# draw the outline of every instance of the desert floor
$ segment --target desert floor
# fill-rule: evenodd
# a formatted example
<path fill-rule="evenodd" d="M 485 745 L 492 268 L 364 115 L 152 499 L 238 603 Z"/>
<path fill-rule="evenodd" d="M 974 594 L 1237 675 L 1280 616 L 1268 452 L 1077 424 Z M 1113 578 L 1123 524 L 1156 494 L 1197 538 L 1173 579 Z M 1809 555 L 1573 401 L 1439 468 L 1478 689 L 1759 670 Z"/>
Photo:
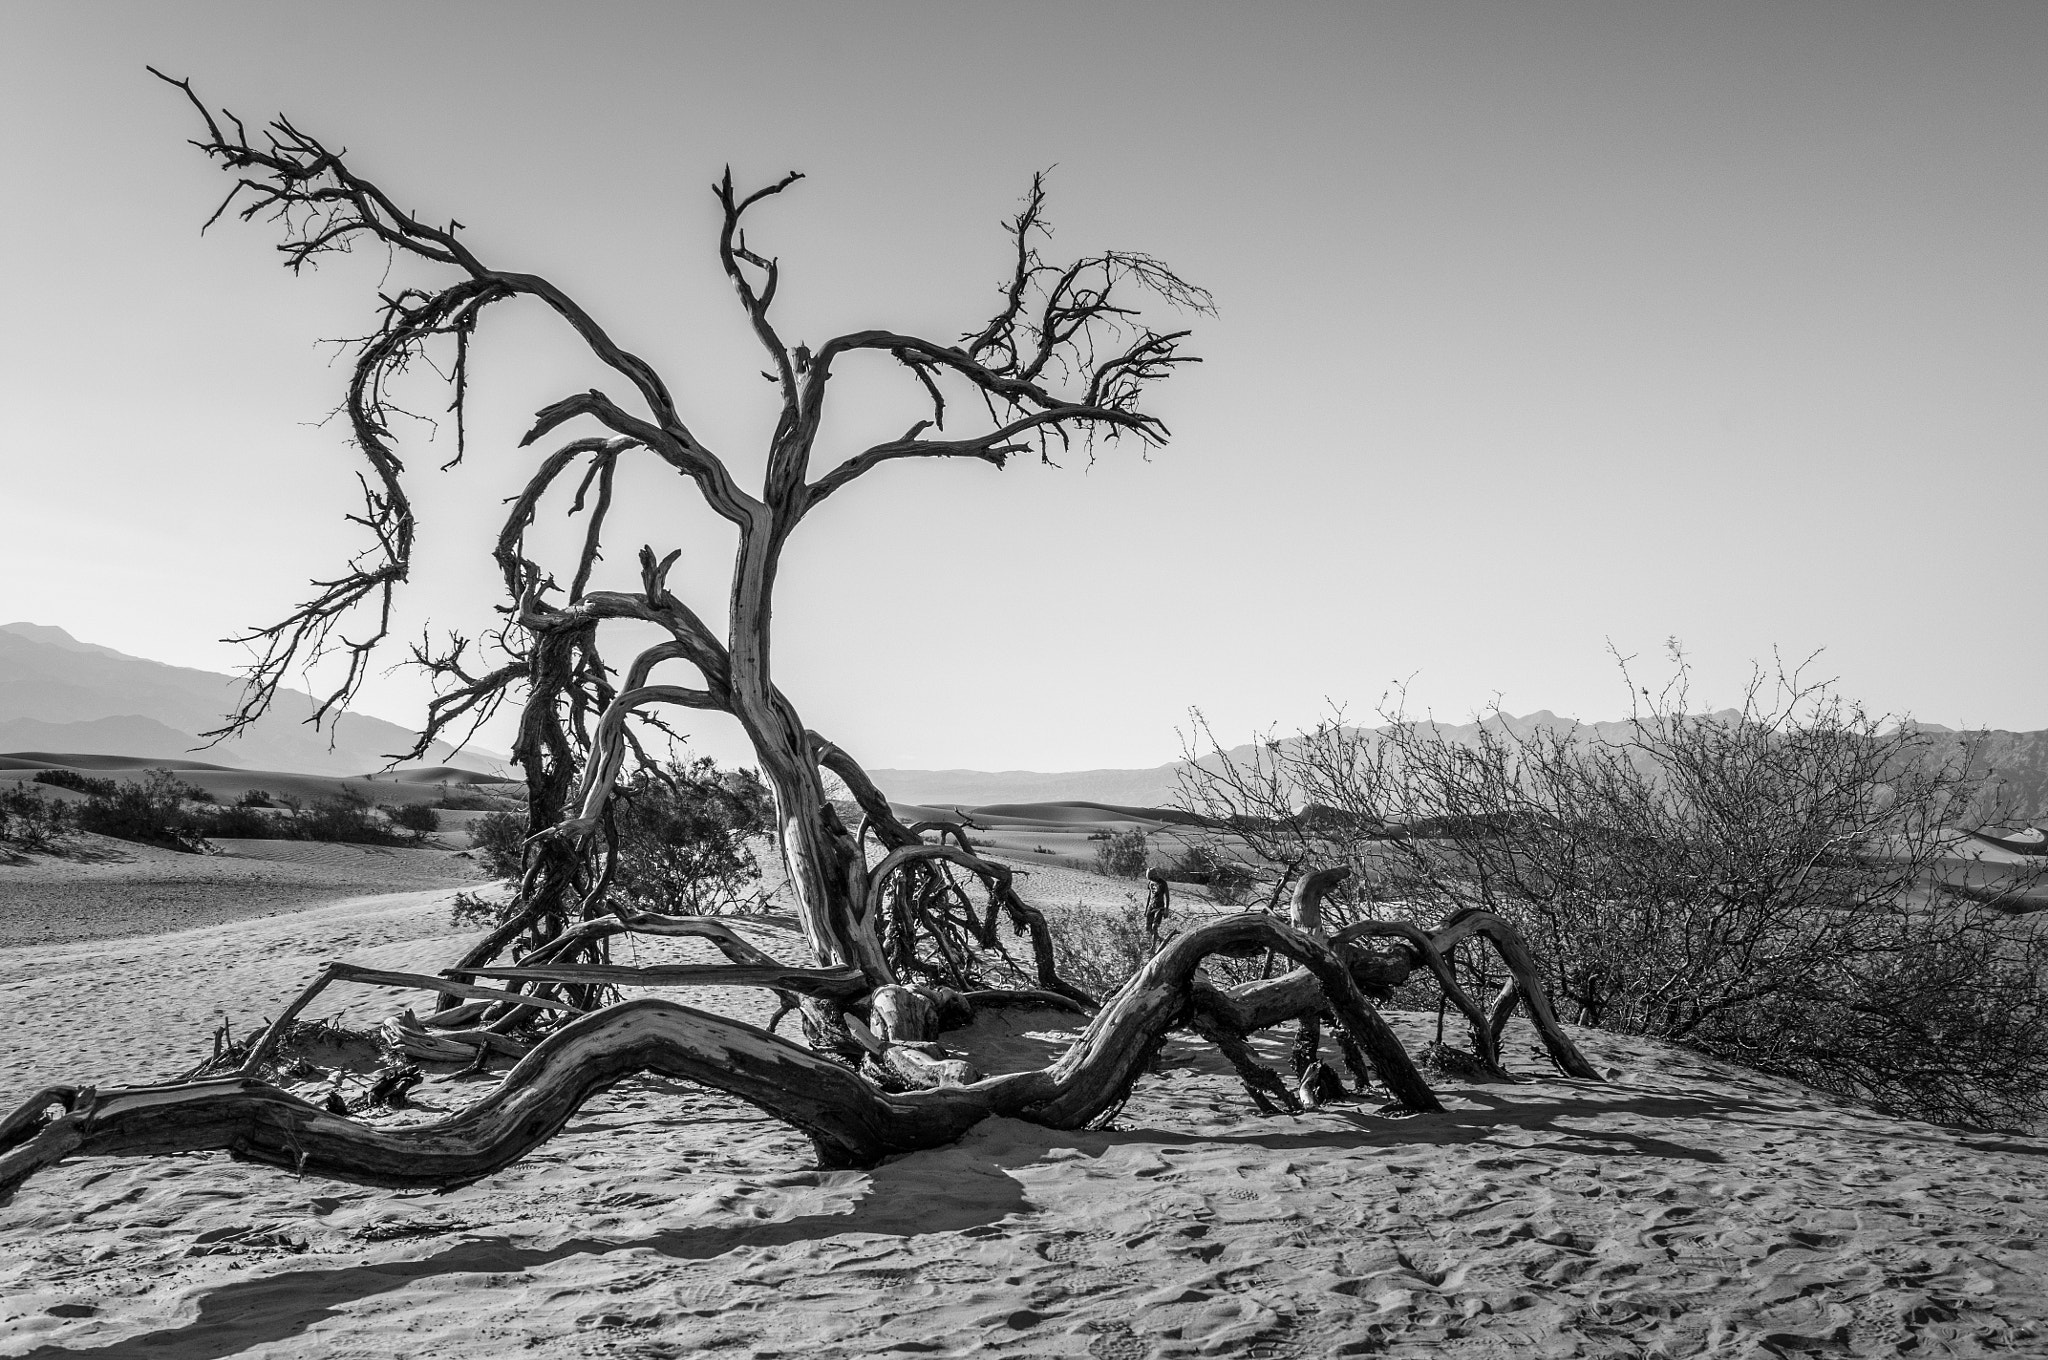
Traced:
<path fill-rule="evenodd" d="M 1531 1356 L 2048 1355 L 2048 1143 L 1898 1121 L 1672 1048 L 1585 1031 L 1576 1036 L 1608 1082 L 1556 1078 L 1519 1021 L 1506 1048 L 1520 1085 L 1438 1080 L 1448 1111 L 1396 1120 L 1344 1105 L 1294 1119 L 1259 1116 L 1213 1052 L 1178 1037 L 1108 1131 L 1062 1132 L 991 1120 L 955 1147 L 903 1157 L 868 1172 L 812 1170 L 806 1140 L 728 1098 L 660 1080 L 633 1079 L 592 1101 L 558 1139 L 495 1178 L 448 1194 L 369 1190 L 237 1164 L 220 1155 L 79 1161 L 37 1176 L 0 1210 L 0 1354 L 12 1356 L 804 1356 Z M 221 1017 L 242 1028 L 273 1012 L 329 957 L 433 972 L 471 939 L 447 915 L 456 884 L 409 882 L 376 893 L 146 935 L 0 948 L 0 1103 L 44 1081 L 157 1079 L 191 1064 Z M 992 1070 L 1045 1061 L 1071 1033 L 1050 1013 L 1016 1011 L 947 1037 Z M 449 1068 L 422 1089 L 408 1123 L 458 1108 L 494 1078 L 454 1079 Z M 336 995 L 339 1019 L 364 1025 L 424 997 L 360 989 Z M 765 992 L 698 992 L 680 1000 L 762 1020 Z M 1419 1049 L 1435 1017 L 1397 1012 L 1394 1024 Z M 1045 875 L 1040 891 L 1089 896 L 1088 884 Z M 642 957 L 687 957 L 695 942 L 656 942 Z M 764 930 L 759 942 L 794 958 L 791 938 Z M 1264 1052 L 1278 1067 L 1286 1036 L 1274 1034 Z"/>

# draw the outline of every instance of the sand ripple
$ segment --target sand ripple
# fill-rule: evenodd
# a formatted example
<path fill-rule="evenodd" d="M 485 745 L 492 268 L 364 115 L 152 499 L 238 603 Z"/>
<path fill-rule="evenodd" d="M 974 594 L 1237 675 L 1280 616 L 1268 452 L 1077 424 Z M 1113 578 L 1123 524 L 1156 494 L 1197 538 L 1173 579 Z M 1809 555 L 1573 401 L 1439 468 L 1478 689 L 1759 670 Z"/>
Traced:
<path fill-rule="evenodd" d="M 1615 1080 L 1604 1086 L 1543 1076 L 1519 1085 L 1447 1085 L 1447 1112 L 1397 1121 L 1339 1107 L 1296 1119 L 1258 1117 L 1212 1054 L 1176 1039 L 1111 1131 L 1064 1133 L 993 1120 L 953 1147 L 901 1158 L 871 1172 L 816 1172 L 803 1139 L 726 1098 L 662 1080 L 631 1080 L 595 1101 L 545 1150 L 487 1182 L 445 1195 L 361 1190 L 205 1157 L 77 1163 L 37 1179 L 0 1213 L 0 1354 L 44 1356 L 745 1355 L 820 1359 L 885 1354 L 1052 1356 L 2003 1356 L 2048 1354 L 2047 1145 L 1884 1118 L 1812 1092 L 1658 1045 L 1583 1032 L 1579 1042 Z M 1061 1041 L 1042 1014 L 978 1026 L 977 1049 L 1011 1063 L 1034 1061 Z M 424 903 L 333 927 L 368 951 L 449 949 L 396 924 Z M 1518 1026 L 1506 1047 L 1512 1064 L 1534 1075 L 1533 1036 Z M 472 1094 L 442 1078 L 422 1094 L 450 1110 Z M 348 953 L 308 924 L 289 949 Z M 1419 1046 L 1432 1018 L 1394 1017 Z"/>

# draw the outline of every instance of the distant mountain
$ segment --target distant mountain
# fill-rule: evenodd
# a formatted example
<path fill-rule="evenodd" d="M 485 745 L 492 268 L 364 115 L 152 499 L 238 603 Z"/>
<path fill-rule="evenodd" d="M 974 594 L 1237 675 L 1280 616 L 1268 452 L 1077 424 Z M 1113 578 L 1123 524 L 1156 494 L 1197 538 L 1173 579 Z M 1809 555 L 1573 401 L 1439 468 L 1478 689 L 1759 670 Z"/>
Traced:
<path fill-rule="evenodd" d="M 238 737 L 207 748 L 198 733 L 219 726 L 234 706 L 242 685 L 239 677 L 167 665 L 73 638 L 61 628 L 31 623 L 0 624 L 0 752 L 27 751 L 199 760 L 232 767 L 328 774 L 358 774 L 383 768 L 391 753 L 410 749 L 417 735 L 398 724 L 354 713 L 318 731 L 301 721 L 313 711 L 314 699 L 299 690 L 280 689 L 271 711 Z M 494 753 L 471 750 L 458 754 L 446 743 L 435 743 L 426 762 L 493 774 L 504 772 L 506 761 Z"/>
<path fill-rule="evenodd" d="M 930 807 L 1083 801 L 1142 807 L 1168 806 L 1173 800 L 1180 763 L 1145 769 L 1101 769 L 1056 773 L 1017 770 L 994 772 L 959 769 L 936 771 L 876 769 L 869 772 L 878 787 L 893 801 Z"/>
<path fill-rule="evenodd" d="M 1187 762 L 1179 761 L 1141 769 L 1099 769 L 1067 772 L 943 770 L 871 770 L 870 775 L 890 799 L 929 806 L 1082 801 L 1140 807 L 1172 806 Z M 1544 709 L 1521 718 L 1508 715 L 1487 719 L 1485 724 L 1519 736 L 1535 729 L 1570 727 L 1572 722 Z M 1439 731 L 1452 740 L 1469 744 L 1476 741 L 1481 723 L 1439 726 Z M 1627 723 L 1583 724 L 1582 732 L 1611 739 L 1624 733 Z M 1248 743 L 1227 751 L 1229 758 L 1240 763 L 1250 760 L 1255 747 Z M 1286 738 L 1282 744 L 1290 746 L 1298 739 Z"/>
<path fill-rule="evenodd" d="M 2020 732 L 1994 730 L 1983 736 L 1973 759 L 1972 773 L 1990 775 L 1985 794 L 1979 801 L 1978 814 L 1997 824 L 2035 823 L 2048 818 L 2048 731 Z"/>
<path fill-rule="evenodd" d="M 1173 806 L 1186 763 L 1178 761 L 1150 768 L 1082 770 L 1069 772 L 875 769 L 869 774 L 891 800 L 930 807 L 1025 803 L 1088 802 L 1155 808 Z M 1963 733 L 1928 723 L 1921 731 L 1975 742 L 1971 774 L 1988 778 L 1985 790 L 1973 812 L 1995 824 L 2022 824 L 2048 819 L 2048 731 Z M 1536 730 L 1571 728 L 1574 723 L 1545 709 L 1524 716 L 1496 715 L 1481 722 L 1438 726 L 1442 736 L 1463 744 L 1476 744 L 1482 726 L 1519 737 Z M 1623 741 L 1631 728 L 1626 721 L 1577 724 L 1582 739 Z M 1250 743 L 1229 750 L 1232 761 L 1247 762 L 1255 751 Z"/>

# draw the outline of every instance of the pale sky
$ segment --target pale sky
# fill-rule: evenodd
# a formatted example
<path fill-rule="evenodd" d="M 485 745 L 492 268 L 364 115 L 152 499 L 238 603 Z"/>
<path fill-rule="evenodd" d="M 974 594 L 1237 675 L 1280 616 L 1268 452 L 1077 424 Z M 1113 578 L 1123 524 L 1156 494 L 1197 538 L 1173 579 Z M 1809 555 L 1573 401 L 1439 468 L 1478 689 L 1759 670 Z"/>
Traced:
<path fill-rule="evenodd" d="M 872 766 L 1064 769 L 1165 763 L 1193 704 L 1230 740 L 1314 721 L 1328 697 L 1366 711 L 1391 681 L 1411 677 L 1411 704 L 1457 721 L 1490 703 L 1607 719 L 1627 708 L 1607 645 L 1654 660 L 1668 635 L 1685 640 L 1710 706 L 1733 700 L 1752 659 L 1827 649 L 1820 668 L 1873 708 L 1955 726 L 2048 728 L 2048 631 L 2039 611 L 2048 403 L 2048 6 L 2032 3 L 966 4 L 15 4 L 0 8 L 0 245 L 12 267 L 0 347 L 0 613 L 172 663 L 230 670 L 239 654 L 215 639 L 278 616 L 351 552 L 355 454 L 329 425 L 345 373 L 317 341 L 366 329 L 384 266 L 367 253 L 295 280 L 277 265 L 275 228 L 227 222 L 198 234 L 227 182 L 190 146 L 191 110 L 141 68 L 153 62 L 254 123 L 282 110 L 429 219 L 459 218 L 486 259 L 552 276 L 669 376 L 695 429 L 749 470 L 773 417 L 772 390 L 715 262 L 714 176 L 810 178 L 758 216 L 752 242 L 783 259 L 782 332 L 794 342 L 875 325 L 953 338 L 987 318 L 1005 265 L 998 223 L 1048 165 L 1058 251 L 1148 250 L 1216 295 L 1191 347 L 1206 358 L 1150 400 L 1177 436 L 1147 460 L 1114 448 L 1092 466 L 898 464 L 820 509 L 791 544 L 777 609 L 778 678 L 806 718 Z M 542 317 L 499 308 L 479 339 L 470 464 L 439 475 L 450 441 L 406 445 L 423 544 L 403 623 L 476 628 L 497 598 L 488 553 L 504 496 L 536 456 L 513 447 L 534 409 L 595 380 Z M 674 581 L 708 613 L 722 608 L 726 539 L 690 497 L 647 475 L 628 482 L 633 542 L 686 550 Z M 899 432 L 900 379 L 882 369 L 835 385 L 843 449 Z M 377 680 L 360 707 L 412 723 L 423 687 L 402 673 Z M 743 758 L 735 732 L 695 713 L 683 725 L 714 755 Z"/>

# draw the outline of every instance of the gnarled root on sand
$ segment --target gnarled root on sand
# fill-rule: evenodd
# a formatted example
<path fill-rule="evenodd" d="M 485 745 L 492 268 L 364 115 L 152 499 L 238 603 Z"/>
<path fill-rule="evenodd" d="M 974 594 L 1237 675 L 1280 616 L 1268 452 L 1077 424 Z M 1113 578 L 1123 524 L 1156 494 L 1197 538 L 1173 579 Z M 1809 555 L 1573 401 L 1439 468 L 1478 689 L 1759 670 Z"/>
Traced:
<path fill-rule="evenodd" d="M 50 1087 L 0 1123 L 0 1199 L 39 1170 L 78 1155 L 164 1155 L 218 1149 L 238 1158 L 366 1185 L 451 1188 L 490 1175 L 553 1136 L 589 1097 L 636 1072 L 652 1072 L 727 1092 L 808 1134 L 826 1166 L 868 1166 L 887 1156 L 951 1143 L 985 1118 L 1001 1115 L 1063 1129 L 1084 1127 L 1121 1104 L 1168 1032 L 1181 1025 L 1235 1038 L 1321 1008 L 1361 1050 L 1399 1105 L 1413 1111 L 1441 1109 L 1436 1097 L 1358 984 L 1379 982 L 1389 956 L 1328 946 L 1259 912 L 1202 925 L 1168 942 L 1096 1015 L 1067 1053 L 1045 1068 L 930 1089 L 888 1094 L 840 1063 L 748 1025 L 659 999 L 631 1000 L 573 1019 L 514 1065 L 497 1090 L 450 1119 L 407 1128 L 383 1129 L 332 1113 L 249 1076 L 120 1089 Z M 1224 991 L 1200 970 L 1209 954 L 1265 949 L 1303 965 L 1288 976 Z M 1595 1075 L 1549 1018 L 1538 991 L 1532 1009 L 1559 1064 L 1574 1075 Z M 1451 928 L 1498 940 L 1494 922 L 1460 921 Z"/>

